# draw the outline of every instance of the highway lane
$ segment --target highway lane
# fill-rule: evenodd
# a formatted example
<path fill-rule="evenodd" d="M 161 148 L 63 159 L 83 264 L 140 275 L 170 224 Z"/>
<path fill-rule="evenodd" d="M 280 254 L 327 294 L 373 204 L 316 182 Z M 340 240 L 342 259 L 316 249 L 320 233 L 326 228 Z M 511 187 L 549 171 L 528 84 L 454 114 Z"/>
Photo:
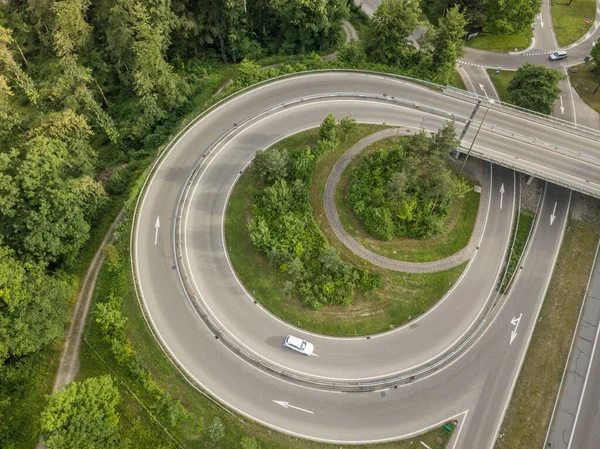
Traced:
<path fill-rule="evenodd" d="M 534 27 L 534 33 L 535 42 L 532 51 L 553 51 L 559 48 L 554 31 L 551 13 L 550 0 L 545 0 L 541 2 L 540 12 L 536 17 Z"/>
<path fill-rule="evenodd" d="M 551 184 L 547 184 L 534 233 L 517 279 L 511 289 L 506 303 L 499 313 L 490 329 L 477 344 L 476 356 L 481 364 L 489 365 L 491 369 L 485 377 L 481 377 L 482 391 L 476 406 L 472 408 L 471 420 L 466 423 L 465 434 L 469 436 L 469 444 L 465 448 L 488 448 L 492 447 L 507 407 L 531 338 L 547 290 L 562 241 L 568 215 L 571 192 L 567 189 Z M 515 336 L 511 345 L 511 334 L 515 330 Z M 556 218 L 551 222 L 551 216 L 554 212 Z M 496 422 L 496 429 L 491 426 L 491 422 Z"/>
<path fill-rule="evenodd" d="M 142 299 L 163 344 L 189 375 L 220 399 L 242 413 L 281 430 L 314 438 L 338 441 L 361 441 L 397 438 L 419 430 L 477 406 L 483 393 L 482 387 L 497 375 L 497 365 L 479 362 L 496 353 L 495 347 L 478 344 L 454 363 L 437 374 L 395 390 L 358 394 L 327 393 L 298 386 L 269 376 L 242 362 L 212 337 L 181 290 L 172 249 L 172 233 L 174 222 L 174 205 L 182 187 L 182 182 L 202 159 L 202 150 L 241 118 L 264 109 L 265 105 L 276 104 L 287 94 L 294 98 L 297 88 L 305 93 L 328 89 L 337 91 L 354 83 L 363 84 L 362 92 L 374 89 L 370 81 L 386 91 L 406 89 L 409 96 L 419 93 L 425 101 L 431 93 L 422 88 L 372 77 L 351 77 L 336 75 L 332 77 L 312 77 L 275 84 L 238 98 L 233 103 L 203 119 L 200 126 L 193 127 L 173 150 L 168 159 L 175 158 L 178 162 L 172 167 L 164 162 L 148 188 L 138 213 L 138 224 L 134 241 L 134 255 Z M 485 396 L 487 403 L 501 408 L 511 378 L 502 377 L 495 397 Z M 282 408 L 272 400 L 288 401 L 315 414 Z M 469 103 L 434 93 L 432 98 L 455 103 L 458 110 Z M 481 427 L 480 433 L 493 434 L 494 419 L 489 418 Z M 160 214 L 161 227 L 157 234 L 153 225 Z M 540 261 L 538 267 L 551 265 L 553 261 L 547 258 Z M 206 254 L 222 250 L 216 244 L 206 250 Z M 497 321 L 484 335 L 493 334 Z M 475 430 L 463 434 L 471 438 Z M 394 352 L 387 359 L 396 357 Z M 316 123 L 323 117 L 315 117 Z M 559 217 L 554 224 L 562 222 Z"/>

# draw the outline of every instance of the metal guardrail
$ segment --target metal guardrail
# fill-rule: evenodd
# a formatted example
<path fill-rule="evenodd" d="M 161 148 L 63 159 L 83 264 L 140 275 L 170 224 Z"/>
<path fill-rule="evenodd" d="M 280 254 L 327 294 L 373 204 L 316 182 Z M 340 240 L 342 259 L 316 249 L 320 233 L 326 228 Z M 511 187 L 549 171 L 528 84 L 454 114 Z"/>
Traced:
<path fill-rule="evenodd" d="M 497 308 L 497 304 L 493 304 L 472 332 L 453 349 L 447 352 L 434 362 L 414 369 L 411 372 L 369 381 L 335 382 L 298 375 L 273 364 L 267 363 L 258 356 L 237 344 L 235 338 L 224 332 L 198 299 L 190 283 L 185 266 L 182 271 L 183 253 L 186 249 L 181 247 L 181 223 L 184 207 L 187 203 L 189 190 L 204 164 L 201 163 L 187 179 L 186 186 L 177 206 L 176 221 L 176 261 L 179 276 L 189 301 L 197 311 L 215 337 L 224 342 L 230 349 L 249 362 L 279 376 L 294 381 L 308 383 L 315 387 L 345 391 L 369 391 L 386 387 L 394 387 L 403 383 L 409 383 L 428 373 L 434 372 L 463 352 L 470 343 L 482 330 Z M 186 125 L 158 155 L 143 184 L 136 205 L 133 218 L 135 230 L 140 203 L 149 181 L 156 172 L 163 157 L 167 155 L 181 136 L 207 114 L 229 100 L 242 93 L 277 80 L 314 73 L 353 72 L 398 79 L 431 87 L 443 91 L 449 90 L 478 101 L 477 96 L 461 90 L 406 76 L 361 70 L 335 69 L 327 69 L 287 74 L 257 83 L 228 96 L 216 103 Z M 243 127 L 259 117 L 284 107 L 288 107 L 307 101 L 335 97 L 353 97 L 394 103 L 423 110 L 433 114 L 464 122 L 470 121 L 474 123 L 478 122 L 447 111 L 392 97 L 376 95 L 356 94 L 337 95 L 336 94 L 306 97 L 284 103 L 250 117 L 221 136 L 203 156 L 203 161 L 207 160 L 217 148 L 228 140 Z M 137 296 L 147 321 L 147 312 L 139 291 L 134 256 L 135 250 L 134 231 L 131 239 L 132 257 L 132 269 Z M 153 334 L 169 358 L 177 365 L 171 354 L 165 347 L 161 337 L 153 331 Z M 520 167 L 511 166 L 502 161 L 494 160 L 491 156 L 488 160 L 526 172 Z M 519 136 L 539 144 L 544 142 L 525 136 Z M 485 159 L 480 152 L 471 150 L 471 153 Z M 514 136 L 517 134 L 507 131 Z"/>
<path fill-rule="evenodd" d="M 526 114 L 529 119 L 534 118 L 538 119 L 538 122 L 543 122 L 549 125 L 556 124 L 576 131 L 580 131 L 588 136 L 600 137 L 600 130 L 592 128 L 553 116 L 544 114 L 501 101 L 493 99 L 494 103 L 490 103 L 488 97 L 472 92 L 466 91 L 450 86 L 444 86 L 444 90 L 465 97 L 478 101 L 483 101 L 493 109 L 504 108 L 509 109 L 522 114 Z"/>
<path fill-rule="evenodd" d="M 192 198 L 190 194 L 207 161 L 222 146 L 228 142 L 243 129 L 260 118 L 274 111 L 311 101 L 329 98 L 361 98 L 369 100 L 390 101 L 389 97 L 375 96 L 360 94 L 326 94 L 306 97 L 283 103 L 267 110 L 256 114 L 231 128 L 212 144 L 208 151 L 203 156 L 202 163 L 192 171 L 187 180 L 177 204 L 175 234 L 176 265 L 178 273 L 188 299 L 215 337 L 221 341 L 233 352 L 247 362 L 274 375 L 298 383 L 306 383 L 317 388 L 350 392 L 372 391 L 384 388 L 394 388 L 401 384 L 413 382 L 418 378 L 436 371 L 464 352 L 490 321 L 498 309 L 499 299 L 502 295 L 498 294 L 491 296 L 483 310 L 483 318 L 452 348 L 442 354 L 432 362 L 398 374 L 363 380 L 336 381 L 313 376 L 302 375 L 266 360 L 244 346 L 226 329 L 221 327 L 218 320 L 212 313 L 200 294 L 192 284 L 189 274 L 191 270 L 187 264 L 187 248 L 184 242 L 183 227 Z M 453 115 L 431 107 L 432 112 L 445 117 Z M 401 100 L 398 102 L 416 107 L 414 103 Z M 455 114 L 454 118 L 469 120 Z"/>

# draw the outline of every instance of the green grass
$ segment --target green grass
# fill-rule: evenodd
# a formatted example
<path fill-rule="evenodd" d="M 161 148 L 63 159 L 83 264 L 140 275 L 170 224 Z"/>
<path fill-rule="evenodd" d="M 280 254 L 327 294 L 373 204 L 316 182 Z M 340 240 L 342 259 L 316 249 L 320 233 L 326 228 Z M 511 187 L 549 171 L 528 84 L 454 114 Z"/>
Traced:
<path fill-rule="evenodd" d="M 225 222 L 225 235 L 231 261 L 238 276 L 254 297 L 271 312 L 285 321 L 313 332 L 336 336 L 348 336 L 367 335 L 382 332 L 401 325 L 424 312 L 437 302 L 456 281 L 467 264 L 446 271 L 428 274 L 415 274 L 394 272 L 373 267 L 349 251 L 337 238 L 331 229 L 324 213 L 323 198 L 325 184 L 332 167 L 346 150 L 363 137 L 383 128 L 377 125 L 361 125 L 357 133 L 325 156 L 319 165 L 311 189 L 311 203 L 314 215 L 329 241 L 339 249 L 343 260 L 383 274 L 384 287 L 368 294 L 356 294 L 353 304 L 347 307 L 326 307 L 318 311 L 302 307 L 298 300 L 285 296 L 282 290 L 282 278 L 265 257 L 254 250 L 245 226 L 251 214 L 250 190 L 260 182 L 249 169 L 242 175 L 233 190 Z M 319 129 L 313 129 L 293 136 L 277 144 L 278 147 L 286 147 L 292 150 L 316 143 Z"/>
<path fill-rule="evenodd" d="M 464 201 L 454 201 L 448 218 L 446 222 L 446 230 L 442 235 L 428 240 L 420 240 L 397 237 L 390 242 L 386 242 L 372 237 L 364 229 L 354 214 L 348 201 L 347 196 L 351 183 L 353 169 L 367 156 L 382 149 L 391 147 L 394 143 L 408 138 L 391 137 L 375 143 L 366 148 L 362 153 L 353 159 L 343 172 L 335 193 L 336 207 L 343 226 L 348 233 L 363 246 L 376 253 L 392 259 L 416 262 L 425 262 L 442 259 L 456 253 L 468 244 L 477 216 L 480 194 L 471 191 L 466 196 Z"/>
<path fill-rule="evenodd" d="M 511 52 L 516 50 L 519 51 L 528 48 L 531 43 L 532 35 L 532 30 L 529 28 L 522 33 L 515 35 L 500 35 L 482 34 L 470 40 L 466 41 L 465 45 L 468 47 L 480 50 L 495 52 Z"/>
<path fill-rule="evenodd" d="M 596 12 L 596 0 L 573 0 L 569 6 L 569 0 L 555 1 L 551 1 L 551 11 L 553 26 L 558 43 L 560 47 L 565 47 L 575 42 L 585 35 L 594 23 Z M 589 23 L 585 24 L 585 19 L 589 19 Z"/>
<path fill-rule="evenodd" d="M 467 90 L 465 84 L 460 75 L 456 69 L 454 69 L 451 74 L 451 77 L 448 83 L 448 85 L 464 90 Z"/>
<path fill-rule="evenodd" d="M 600 89 L 596 90 L 598 84 L 593 79 L 591 71 L 592 67 L 592 62 L 585 65 L 580 65 L 576 67 L 578 71 L 576 73 L 572 72 L 569 72 L 570 81 L 573 87 L 584 101 L 588 105 L 597 112 L 600 113 Z"/>
<path fill-rule="evenodd" d="M 486 69 L 501 101 L 507 103 L 512 103 L 511 100 L 510 95 L 507 89 L 510 82 L 514 76 L 515 71 L 501 70 L 500 74 L 496 75 L 496 69 Z"/>
<path fill-rule="evenodd" d="M 150 369 L 156 382 L 187 409 L 189 416 L 182 424 L 169 430 L 180 444 L 187 449 L 227 449 L 238 448 L 242 436 L 253 436 L 259 441 L 262 449 L 338 449 L 341 445 L 330 445 L 300 439 L 277 432 L 227 412 L 191 386 L 170 362 L 156 342 L 147 326 L 138 304 L 132 284 L 128 252 L 120 252 L 124 260 L 121 276 L 129 279 L 128 289 L 123 299 L 122 312 L 127 317 L 126 332 L 135 350 L 145 365 Z M 119 409 L 120 419 L 119 434 L 122 439 L 136 437 L 135 444 L 129 447 L 140 449 L 171 448 L 175 446 L 167 435 L 142 406 L 150 407 L 154 400 L 148 397 L 141 385 L 123 368 L 116 362 L 102 337 L 101 332 L 92 314 L 88 320 L 85 336 L 90 345 L 83 343 L 81 353 L 81 364 L 77 380 L 110 373 L 119 377 L 127 387 L 117 380 L 122 399 Z M 423 435 L 408 440 L 376 445 L 360 445 L 352 447 L 366 449 L 414 449 L 422 440 L 433 449 L 445 449 L 449 436 L 440 427 Z M 94 300 L 101 301 L 111 290 L 115 275 L 102 267 Z M 217 415 L 222 419 L 226 428 L 225 438 L 215 445 L 206 436 L 207 427 Z M 139 439 L 136 425 L 143 430 Z M 136 395 L 140 402 L 130 394 L 128 388 Z M 439 437 L 443 443 L 436 443 Z"/>
<path fill-rule="evenodd" d="M 518 226 L 516 230 L 516 235 L 513 248 L 508 263 L 504 279 L 499 289 L 501 293 L 505 293 L 510 285 L 511 279 L 517 267 L 517 265 L 525 249 L 525 245 L 531 230 L 534 220 L 533 214 L 529 211 L 521 208 L 520 213 Z"/>
<path fill-rule="evenodd" d="M 597 225 L 570 219 L 550 285 L 521 371 L 508 409 L 495 448 L 501 449 L 542 448 L 560 383 L 578 317 L 600 232 Z"/>

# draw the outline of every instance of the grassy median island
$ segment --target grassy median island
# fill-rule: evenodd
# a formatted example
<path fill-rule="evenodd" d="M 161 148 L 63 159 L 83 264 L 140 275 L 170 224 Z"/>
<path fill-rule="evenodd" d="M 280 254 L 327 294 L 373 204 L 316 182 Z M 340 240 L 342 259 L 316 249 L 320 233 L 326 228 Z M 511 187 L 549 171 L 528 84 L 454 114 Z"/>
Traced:
<path fill-rule="evenodd" d="M 339 242 L 330 227 L 324 213 L 323 194 L 326 181 L 333 166 L 345 151 L 365 136 L 385 127 L 376 125 L 360 125 L 355 133 L 324 156 L 317 168 L 310 191 L 310 201 L 314 215 L 329 243 L 337 248 L 343 261 L 381 276 L 383 287 L 364 293 L 356 292 L 351 306 L 327 306 L 315 311 L 303 306 L 299 300 L 284 294 L 283 278 L 264 256 L 258 253 L 254 248 L 247 229 L 247 224 L 252 214 L 251 193 L 262 181 L 249 169 L 239 179 L 231 195 L 225 222 L 225 235 L 231 261 L 238 276 L 253 296 L 271 312 L 286 321 L 310 331 L 336 336 L 352 336 L 379 333 L 401 325 L 424 312 L 434 305 L 457 280 L 466 264 L 444 272 L 425 274 L 400 273 L 376 268 L 354 255 Z M 275 147 L 294 151 L 316 143 L 319 133 L 317 128 L 293 136 L 279 143 Z"/>
<path fill-rule="evenodd" d="M 533 215 L 529 210 L 522 208 L 519 213 L 520 213 L 518 224 L 513 231 L 516 235 L 513 234 L 514 244 L 510 253 L 507 257 L 509 257 L 506 270 L 505 275 L 499 289 L 501 293 L 505 293 L 509 287 L 518 264 L 525 250 L 525 246 L 529 237 L 534 221 Z"/>
<path fill-rule="evenodd" d="M 512 398 L 499 434 L 503 436 L 496 441 L 495 449 L 542 448 L 567 358 L 592 264 L 600 232 L 598 226 L 586 221 L 568 220 L 567 229 L 547 293 Z"/>
<path fill-rule="evenodd" d="M 591 70 L 594 66 L 590 63 L 583 65 L 579 65 L 571 69 L 569 73 L 570 82 L 579 95 L 584 101 L 586 104 L 599 113 L 600 113 L 600 88 L 598 88 L 598 84 L 593 79 Z"/>
<path fill-rule="evenodd" d="M 551 3 L 551 12 L 553 25 L 556 38 L 560 47 L 565 47 L 577 41 L 587 33 L 594 23 L 596 12 L 596 0 L 571 0 L 553 1 Z M 587 24 L 584 22 L 588 20 Z"/>
<path fill-rule="evenodd" d="M 380 150 L 389 148 L 411 137 L 391 137 L 379 141 L 369 146 L 353 159 L 343 172 L 335 193 L 335 203 L 341 221 L 346 231 L 356 239 L 361 245 L 374 252 L 393 259 L 417 262 L 425 262 L 445 258 L 459 251 L 468 244 L 477 216 L 480 195 L 472 190 L 461 200 L 454 200 L 447 218 L 444 224 L 444 232 L 440 236 L 422 240 L 396 236 L 390 242 L 376 239 L 367 232 L 353 212 L 347 198 L 354 168 L 366 157 Z M 463 177 L 471 187 L 475 184 Z"/>
<path fill-rule="evenodd" d="M 486 69 L 501 101 L 507 103 L 512 103 L 510 95 L 508 91 L 508 86 L 513 77 L 514 77 L 515 71 L 501 70 L 500 74 L 496 75 L 496 69 Z"/>

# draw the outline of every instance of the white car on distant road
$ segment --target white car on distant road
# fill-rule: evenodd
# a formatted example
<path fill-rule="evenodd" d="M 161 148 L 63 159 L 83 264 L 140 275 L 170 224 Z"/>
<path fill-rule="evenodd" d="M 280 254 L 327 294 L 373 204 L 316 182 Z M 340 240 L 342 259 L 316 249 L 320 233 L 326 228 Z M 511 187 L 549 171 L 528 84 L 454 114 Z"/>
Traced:
<path fill-rule="evenodd" d="M 284 345 L 285 346 L 303 354 L 308 356 L 312 355 L 314 349 L 314 345 L 306 341 L 292 335 L 288 335 L 285 340 Z"/>

